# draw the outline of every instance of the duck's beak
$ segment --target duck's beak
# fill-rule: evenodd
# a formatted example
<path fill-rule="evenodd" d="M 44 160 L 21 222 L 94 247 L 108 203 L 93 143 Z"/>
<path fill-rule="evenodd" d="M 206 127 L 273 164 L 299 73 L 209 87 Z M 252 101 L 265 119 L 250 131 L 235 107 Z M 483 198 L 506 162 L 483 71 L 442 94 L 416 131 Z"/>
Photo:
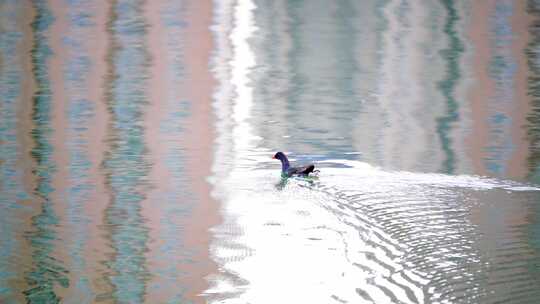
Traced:
<path fill-rule="evenodd" d="M 276 159 L 275 155 L 270 158 L 275 159 Z"/>

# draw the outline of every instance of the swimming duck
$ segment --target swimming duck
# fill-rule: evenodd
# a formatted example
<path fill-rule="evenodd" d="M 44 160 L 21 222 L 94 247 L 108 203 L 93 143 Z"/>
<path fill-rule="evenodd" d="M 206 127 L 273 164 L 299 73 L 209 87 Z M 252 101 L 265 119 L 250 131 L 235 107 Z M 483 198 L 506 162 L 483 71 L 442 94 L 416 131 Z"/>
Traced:
<path fill-rule="evenodd" d="M 278 152 L 271 158 L 275 159 L 279 159 L 281 161 L 282 167 L 282 174 L 281 172 L 282 177 L 290 177 L 295 175 L 298 176 L 307 176 L 314 171 L 315 166 L 312 164 L 306 166 L 298 167 L 291 167 L 288 160 L 287 156 L 282 152 Z"/>

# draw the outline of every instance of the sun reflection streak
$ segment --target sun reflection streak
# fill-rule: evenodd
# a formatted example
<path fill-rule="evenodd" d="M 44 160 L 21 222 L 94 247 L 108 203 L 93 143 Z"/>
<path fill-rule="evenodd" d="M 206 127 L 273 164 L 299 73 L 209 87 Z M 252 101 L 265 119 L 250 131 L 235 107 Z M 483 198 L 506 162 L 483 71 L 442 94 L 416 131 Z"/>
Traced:
<path fill-rule="evenodd" d="M 255 55 L 250 46 L 248 41 L 257 29 L 253 19 L 253 11 L 256 7 L 251 0 L 244 0 L 237 3 L 234 9 L 234 27 L 230 36 L 233 49 L 233 56 L 230 63 L 231 71 L 231 82 L 234 87 L 235 95 L 233 113 L 235 127 L 233 131 L 234 145 L 236 152 L 248 150 L 252 144 L 251 139 L 253 138 L 252 129 L 249 123 L 250 112 L 253 105 L 253 89 L 250 85 L 250 75 L 251 70 L 255 65 L 256 60 Z"/>

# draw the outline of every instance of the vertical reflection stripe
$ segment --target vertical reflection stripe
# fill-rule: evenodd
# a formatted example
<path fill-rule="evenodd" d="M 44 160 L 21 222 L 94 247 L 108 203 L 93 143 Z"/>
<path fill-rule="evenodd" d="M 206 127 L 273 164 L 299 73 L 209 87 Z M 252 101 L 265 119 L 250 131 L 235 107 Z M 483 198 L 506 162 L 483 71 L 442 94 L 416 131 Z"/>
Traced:
<path fill-rule="evenodd" d="M 526 50 L 530 74 L 528 81 L 528 93 L 531 98 L 531 106 L 532 110 L 527 117 L 527 132 L 529 143 L 529 148 L 530 152 L 527 160 L 529 168 L 529 178 L 540 184 L 540 84 L 540 1 L 528 0 L 528 12 L 535 18 L 529 27 L 529 32 L 531 39 Z"/>
<path fill-rule="evenodd" d="M 193 206 L 191 189 L 186 186 L 189 181 L 186 175 L 186 148 L 182 143 L 188 129 L 184 122 L 190 114 L 190 104 L 184 97 L 186 69 L 185 64 L 185 28 L 189 26 L 185 20 L 188 3 L 177 0 L 170 0 L 161 2 L 156 12 L 149 13 L 149 20 L 154 20 L 160 24 L 153 24 L 150 34 L 159 42 L 159 47 L 149 50 L 153 58 L 160 57 L 153 61 L 151 91 L 158 96 L 152 96 L 150 111 L 154 111 L 149 116 L 147 122 L 154 131 L 149 143 L 153 158 L 156 162 L 151 176 L 158 176 L 160 182 L 153 189 L 150 199 L 154 202 L 159 202 L 159 210 L 147 212 L 151 214 L 158 214 L 151 224 L 151 236 L 156 236 L 160 239 L 150 249 L 147 262 L 153 275 L 152 280 L 148 282 L 148 297 L 159 303 L 183 303 L 190 288 L 184 284 L 190 273 L 182 266 L 193 261 L 191 248 L 185 245 L 189 235 L 185 226 L 186 219 L 190 217 Z"/>
<path fill-rule="evenodd" d="M 34 1 L 35 17 L 31 25 L 34 37 L 32 52 L 33 75 L 35 79 L 37 89 L 33 97 L 33 105 L 32 118 L 34 126 L 31 132 L 34 144 L 31 154 L 35 162 L 34 173 L 37 183 L 34 193 L 39 204 L 39 213 L 31 218 L 33 230 L 27 232 L 26 236 L 30 243 L 32 252 L 32 269 L 26 273 L 25 279 L 29 287 L 24 293 L 28 303 L 58 303 L 62 299 L 56 294 L 56 290 L 59 286 L 67 288 L 69 284 L 67 273 L 62 261 L 56 259 L 53 255 L 57 238 L 57 226 L 60 220 L 54 210 L 51 194 L 54 190 L 52 186 L 52 180 L 56 167 L 52 157 L 53 147 L 50 142 L 50 137 L 53 131 L 51 125 L 52 103 L 48 62 L 52 54 L 49 45 L 48 32 L 53 21 L 53 17 L 46 1 Z"/>
<path fill-rule="evenodd" d="M 534 18 L 529 27 L 530 41 L 525 51 L 530 75 L 528 78 L 528 95 L 531 96 L 531 111 L 527 117 L 527 135 L 529 143 L 529 155 L 527 160 L 529 169 L 529 178 L 535 182 L 540 184 L 540 84 L 540 1 L 529 0 L 527 10 Z M 531 212 L 532 223 L 528 230 L 529 240 L 535 249 L 540 251 L 540 207 L 534 208 Z M 540 268 L 538 262 L 535 266 L 537 277 L 540 277 Z"/>
<path fill-rule="evenodd" d="M 95 112 L 95 100 L 88 100 L 90 93 L 87 86 L 90 70 L 93 64 L 85 41 L 89 36 L 87 30 L 95 25 L 93 21 L 93 16 L 89 11 L 93 1 L 71 0 L 66 3 L 67 9 L 68 29 L 62 39 L 62 44 L 66 51 L 66 61 L 63 67 L 64 81 L 66 88 L 67 105 L 66 114 L 68 118 L 67 143 L 67 148 L 69 156 L 69 186 L 66 194 L 68 205 L 66 212 L 66 224 L 69 228 L 71 239 L 70 247 L 66 248 L 71 260 L 71 275 L 76 279 L 73 290 L 65 300 L 69 302 L 91 303 L 93 297 L 91 285 L 91 279 L 88 275 L 85 254 L 86 247 L 89 236 L 89 227 L 91 220 L 85 213 L 84 207 L 88 205 L 91 192 L 95 187 L 94 181 L 90 179 L 89 170 L 93 165 L 88 154 L 89 144 L 85 136 L 90 128 L 90 122 Z"/>
<path fill-rule="evenodd" d="M 495 4 L 495 10 L 490 22 L 492 36 L 491 47 L 492 50 L 489 65 L 489 74 L 496 85 L 493 93 L 493 97 L 490 101 L 488 110 L 489 116 L 486 124 L 488 128 L 488 141 L 489 145 L 485 147 L 486 153 L 484 160 L 487 171 L 494 175 L 500 175 L 508 170 L 507 166 L 512 153 L 513 147 L 511 129 L 513 123 L 510 103 L 514 94 L 514 80 L 517 65 L 512 53 L 512 42 L 514 39 L 514 35 L 511 23 L 511 19 L 513 12 L 513 5 L 511 1 L 497 1 Z"/>
<path fill-rule="evenodd" d="M 16 303 L 16 291 L 10 285 L 10 281 L 17 279 L 17 264 L 14 258 L 20 250 L 20 241 L 17 237 L 16 228 L 22 224 L 16 216 L 16 211 L 23 208 L 18 201 L 29 198 L 24 189 L 22 178 L 22 168 L 16 165 L 21 151 L 20 139 L 17 135 L 17 113 L 22 105 L 17 104 L 21 99 L 21 84 L 23 76 L 20 57 L 18 53 L 23 34 L 21 30 L 21 25 L 16 16 L 21 13 L 23 6 L 20 1 L 11 0 L 0 3 L 0 87 L 2 91 L 0 95 L 0 232 L 0 302 Z"/>
<path fill-rule="evenodd" d="M 446 112 L 444 116 L 437 118 L 437 130 L 445 157 L 442 168 L 442 172 L 451 174 L 455 172 L 456 166 L 456 160 L 455 153 L 453 149 L 451 135 L 452 125 L 459 119 L 458 112 L 459 105 L 455 98 L 455 90 L 458 81 L 461 76 L 459 64 L 460 57 L 464 50 L 464 47 L 458 35 L 457 29 L 459 17 L 458 12 L 453 1 L 447 0 L 443 0 L 442 3 L 447 12 L 446 21 L 444 28 L 444 32 L 448 37 L 449 47 L 441 51 L 441 55 L 446 61 L 446 75 L 444 79 L 439 82 L 439 88 L 446 100 Z"/>
<path fill-rule="evenodd" d="M 145 264 L 148 239 L 148 229 L 141 214 L 141 204 L 145 199 L 149 184 L 147 176 L 151 165 L 147 158 L 147 149 L 144 139 L 143 115 L 147 101 L 146 90 L 149 59 L 145 44 L 146 22 L 143 16 L 143 1 L 132 1 L 120 0 L 112 3 L 109 24 L 110 41 L 111 45 L 108 58 L 110 67 L 107 84 L 108 90 L 106 101 L 111 120 L 109 124 L 107 146 L 103 163 L 107 186 L 110 192 L 110 200 L 105 212 L 104 224 L 113 251 L 109 260 L 104 261 L 111 271 L 108 278 L 114 289 L 112 296 L 116 301 L 131 303 L 143 302 L 147 280 L 150 275 Z"/>

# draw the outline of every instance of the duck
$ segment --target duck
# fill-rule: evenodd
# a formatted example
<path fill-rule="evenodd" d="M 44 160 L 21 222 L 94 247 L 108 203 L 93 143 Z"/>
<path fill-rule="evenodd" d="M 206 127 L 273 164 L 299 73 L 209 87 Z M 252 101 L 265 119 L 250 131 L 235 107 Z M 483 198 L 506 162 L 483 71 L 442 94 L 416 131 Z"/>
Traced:
<path fill-rule="evenodd" d="M 315 171 L 315 167 L 314 164 L 310 164 L 305 166 L 297 167 L 291 167 L 288 159 L 286 155 L 282 152 L 278 152 L 271 158 L 273 159 L 277 159 L 281 161 L 282 167 L 281 177 L 286 177 L 299 176 L 306 177 L 311 173 Z"/>

